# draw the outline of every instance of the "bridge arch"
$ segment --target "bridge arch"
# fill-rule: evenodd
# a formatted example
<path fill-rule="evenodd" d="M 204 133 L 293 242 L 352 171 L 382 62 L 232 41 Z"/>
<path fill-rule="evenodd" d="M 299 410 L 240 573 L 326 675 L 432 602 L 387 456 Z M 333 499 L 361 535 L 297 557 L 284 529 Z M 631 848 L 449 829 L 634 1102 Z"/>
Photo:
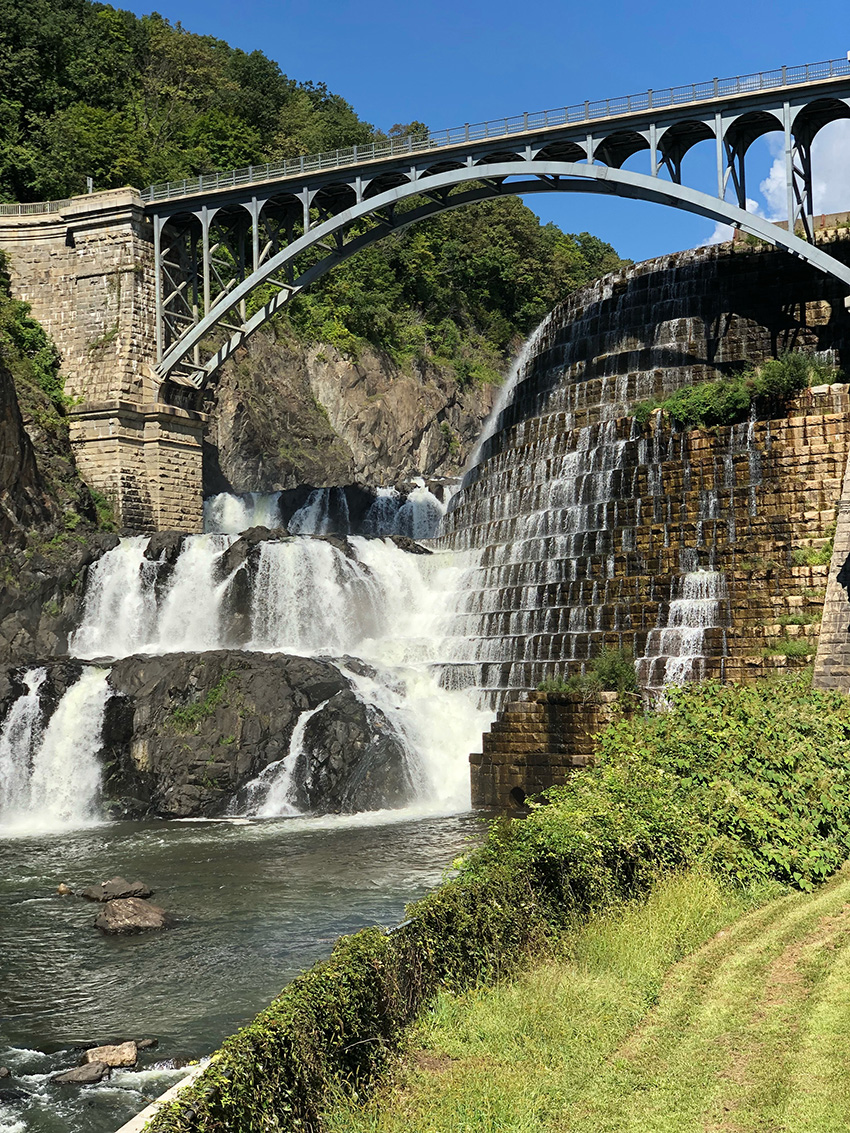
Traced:
<path fill-rule="evenodd" d="M 201 389 L 221 365 L 260 327 L 298 294 L 340 262 L 392 232 L 399 231 L 420 220 L 469 203 L 505 195 L 522 195 L 541 192 L 576 192 L 618 196 L 676 207 L 714 221 L 735 226 L 767 243 L 783 249 L 840 280 L 850 291 L 850 269 L 820 248 L 727 201 L 677 183 L 607 165 L 537 159 L 520 163 L 506 162 L 461 167 L 397 185 L 329 217 L 283 247 L 237 285 L 218 297 L 205 316 L 165 353 L 157 371 L 163 381 L 173 378 Z M 249 317 L 245 317 L 245 303 L 254 291 L 268 282 L 275 282 L 276 293 Z M 220 326 L 226 326 L 231 336 L 202 362 L 197 355 L 205 340 Z M 293 278 L 292 269 L 298 256 L 314 247 L 327 252 L 321 259 Z M 371 219 L 372 227 L 344 240 L 345 230 Z M 424 202 L 403 213 L 396 206 L 412 198 L 422 198 Z M 241 313 L 238 326 L 227 320 Z M 281 282 L 281 273 L 289 271 L 288 282 Z"/>

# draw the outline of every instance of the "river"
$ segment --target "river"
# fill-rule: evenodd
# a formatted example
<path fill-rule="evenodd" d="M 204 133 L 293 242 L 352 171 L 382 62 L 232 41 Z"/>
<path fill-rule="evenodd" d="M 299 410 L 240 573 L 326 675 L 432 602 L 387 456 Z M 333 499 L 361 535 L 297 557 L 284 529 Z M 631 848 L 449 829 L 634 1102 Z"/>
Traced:
<path fill-rule="evenodd" d="M 468 814 L 438 817 L 409 810 L 336 818 L 110 823 L 65 832 L 5 839 L 0 845 L 0 1061 L 14 1076 L 0 1081 L 0 1098 L 11 1089 L 28 1095 L 14 1102 L 0 1101 L 0 1133 L 110 1133 L 185 1073 L 172 1063 L 209 1054 L 223 1038 L 251 1019 L 298 972 L 329 953 L 336 937 L 374 923 L 390 927 L 401 919 L 405 904 L 435 887 L 454 858 L 482 835 L 481 818 Z M 104 936 L 92 927 L 97 906 L 76 897 L 59 897 L 54 890 L 61 881 L 77 889 L 117 874 L 145 881 L 177 922 L 169 932 L 121 938 Z M 160 1040 L 133 1071 L 115 1071 L 109 1081 L 83 1089 L 52 1084 L 50 1076 L 78 1062 L 83 1045 L 148 1037 Z"/>

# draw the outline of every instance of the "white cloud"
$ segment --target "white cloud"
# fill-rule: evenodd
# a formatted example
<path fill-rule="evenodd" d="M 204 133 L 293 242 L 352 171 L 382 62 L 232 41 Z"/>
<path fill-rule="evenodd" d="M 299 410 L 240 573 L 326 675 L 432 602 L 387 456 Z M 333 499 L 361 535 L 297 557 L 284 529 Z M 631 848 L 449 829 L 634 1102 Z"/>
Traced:
<path fill-rule="evenodd" d="M 850 120 L 841 120 L 829 124 L 820 131 L 812 144 L 813 206 L 815 214 L 840 212 L 850 209 Z M 774 159 L 767 176 L 758 186 L 766 204 L 768 220 L 787 220 L 787 205 L 785 175 L 785 159 L 782 139 L 774 134 L 768 140 L 769 149 Z"/>
<path fill-rule="evenodd" d="M 724 223 L 718 222 L 709 238 L 702 242 L 701 246 L 707 246 L 726 242 L 732 240 L 734 231 L 732 226 Z M 761 206 L 754 200 L 747 198 L 746 205 L 747 211 L 760 216 L 764 215 Z"/>

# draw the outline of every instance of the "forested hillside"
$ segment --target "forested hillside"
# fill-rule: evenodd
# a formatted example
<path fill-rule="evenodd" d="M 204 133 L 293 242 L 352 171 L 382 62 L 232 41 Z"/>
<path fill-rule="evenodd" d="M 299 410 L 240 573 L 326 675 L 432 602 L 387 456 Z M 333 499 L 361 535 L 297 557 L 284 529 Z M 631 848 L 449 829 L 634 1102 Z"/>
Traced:
<path fill-rule="evenodd" d="M 321 82 L 295 82 L 261 51 L 246 53 L 212 37 L 196 35 L 154 13 L 143 17 L 85 0 L 0 0 L 0 201 L 27 201 L 62 198 L 85 191 L 87 175 L 98 189 L 153 183 L 366 142 L 382 135 Z M 444 215 L 359 255 L 292 305 L 289 331 L 304 342 L 329 342 L 351 356 L 367 343 L 387 353 L 397 363 L 429 356 L 453 371 L 459 383 L 496 379 L 518 343 L 563 294 L 620 264 L 612 247 L 587 234 L 572 236 L 540 221 L 516 199 L 505 199 Z M 389 126 L 387 134 L 427 128 L 415 123 Z"/>

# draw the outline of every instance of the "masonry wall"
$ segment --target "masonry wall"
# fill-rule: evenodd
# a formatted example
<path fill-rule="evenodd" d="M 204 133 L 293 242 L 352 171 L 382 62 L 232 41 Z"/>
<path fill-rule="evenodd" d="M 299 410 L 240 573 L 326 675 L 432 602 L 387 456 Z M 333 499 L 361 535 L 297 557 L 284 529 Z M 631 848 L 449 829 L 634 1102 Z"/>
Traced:
<path fill-rule="evenodd" d="M 150 369 L 155 357 L 153 234 L 136 190 L 124 189 L 73 198 L 57 212 L 18 216 L 0 215 L 0 248 L 8 255 L 14 296 L 31 304 L 34 317 L 44 326 L 61 351 L 67 393 L 94 403 L 120 398 L 138 404 L 155 400 L 156 392 Z"/>
<path fill-rule="evenodd" d="M 508 704 L 483 738 L 483 751 L 470 756 L 472 806 L 479 808 L 506 810 L 522 808 L 527 796 L 534 796 L 549 787 L 563 785 L 572 771 L 590 764 L 596 751 L 596 733 L 615 718 L 617 711 L 628 713 L 634 710 L 637 702 L 629 698 L 619 701 L 616 692 L 603 692 L 590 699 L 579 693 L 545 693 L 536 692 Z"/>
<path fill-rule="evenodd" d="M 159 385 L 151 369 L 155 358 L 155 288 L 152 228 L 135 189 L 123 189 L 75 198 L 43 213 L 0 216 L 0 247 L 8 257 L 13 294 L 26 302 L 60 349 L 66 392 L 80 401 L 71 414 L 71 441 L 82 477 L 113 502 L 121 526 L 141 531 L 169 528 L 190 532 L 202 530 L 202 444 L 206 416 L 158 403 Z"/>

